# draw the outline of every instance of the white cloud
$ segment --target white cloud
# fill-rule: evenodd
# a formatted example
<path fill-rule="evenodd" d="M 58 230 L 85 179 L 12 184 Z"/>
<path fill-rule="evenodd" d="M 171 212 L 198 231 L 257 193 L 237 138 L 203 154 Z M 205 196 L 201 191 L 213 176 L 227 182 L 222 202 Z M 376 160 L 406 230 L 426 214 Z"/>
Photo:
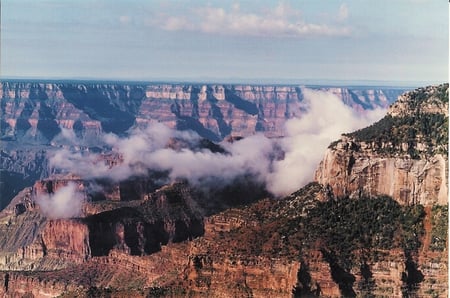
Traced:
<path fill-rule="evenodd" d="M 349 13 L 348 6 L 344 3 L 340 5 L 337 17 L 338 21 L 342 21 L 340 22 L 347 20 L 349 16 Z"/>
<path fill-rule="evenodd" d="M 301 117 L 288 120 L 285 125 L 285 137 L 280 139 L 269 139 L 260 133 L 232 143 L 223 142 L 222 146 L 227 150 L 227 154 L 215 153 L 197 146 L 196 150 L 183 149 L 167 146 L 174 138 L 195 147 L 200 138 L 192 132 L 172 130 L 158 122 L 143 130 L 135 129 L 127 138 L 120 138 L 112 134 L 105 135 L 105 141 L 123 157 L 123 162 L 111 168 L 103 164 L 101 156 L 93 154 L 85 155 L 62 150 L 50 157 L 50 166 L 79 175 L 84 178 L 94 178 L 107 177 L 116 181 L 125 179 L 134 175 L 146 175 L 148 170 L 168 171 L 170 180 L 184 178 L 197 187 L 223 186 L 244 175 L 251 175 L 255 180 L 265 183 L 268 190 L 277 196 L 287 195 L 313 180 L 314 172 L 323 156 L 328 145 L 339 138 L 342 132 L 350 132 L 368 125 L 384 116 L 384 110 L 367 111 L 362 114 L 345 105 L 340 99 L 329 91 L 317 91 L 303 88 L 304 100 L 300 103 L 302 107 Z M 284 150 L 284 158 L 280 160 L 273 158 L 280 155 L 277 148 Z"/>
<path fill-rule="evenodd" d="M 59 189 L 53 194 L 42 194 L 37 197 L 36 202 L 39 206 L 42 213 L 46 216 L 50 218 L 68 218 L 80 216 L 82 211 L 82 207 L 84 199 L 84 195 L 77 190 L 77 186 L 73 183 L 69 183 L 68 185 L 63 187 Z"/>
<path fill-rule="evenodd" d="M 174 31 L 182 30 L 189 31 L 199 31 L 204 33 L 234 35 L 253 36 L 276 36 L 295 37 L 318 36 L 347 36 L 351 34 L 351 30 L 348 26 L 332 24 L 307 22 L 302 17 L 301 11 L 294 8 L 285 2 L 281 2 L 273 9 L 266 9 L 265 11 L 253 12 L 242 11 L 239 4 L 235 3 L 229 10 L 219 7 L 208 6 L 193 8 L 191 12 L 185 16 L 178 16 L 162 13 L 157 16 L 153 16 L 147 24 L 158 27 L 165 30 Z M 341 22 L 345 20 L 348 16 L 348 9 L 346 5 L 342 4 L 336 17 Z"/>
<path fill-rule="evenodd" d="M 327 91 L 320 91 L 308 89 L 303 89 L 304 99 L 303 105 L 307 112 L 299 118 L 294 118 L 286 122 L 285 127 L 286 137 L 280 140 L 281 147 L 285 152 L 285 158 L 275 163 L 273 172 L 268 175 L 267 182 L 268 190 L 275 194 L 280 196 L 289 194 L 295 191 L 307 183 L 313 180 L 314 173 L 320 161 L 323 157 L 327 146 L 333 141 L 338 139 L 342 133 L 349 132 L 362 128 L 382 118 L 386 110 L 365 111 L 367 112 L 360 114 L 346 105 L 335 95 Z"/>
<path fill-rule="evenodd" d="M 162 25 L 162 29 L 170 31 L 187 30 L 195 30 L 194 26 L 190 23 L 188 19 L 184 17 L 180 17 L 170 16 L 160 25 Z"/>

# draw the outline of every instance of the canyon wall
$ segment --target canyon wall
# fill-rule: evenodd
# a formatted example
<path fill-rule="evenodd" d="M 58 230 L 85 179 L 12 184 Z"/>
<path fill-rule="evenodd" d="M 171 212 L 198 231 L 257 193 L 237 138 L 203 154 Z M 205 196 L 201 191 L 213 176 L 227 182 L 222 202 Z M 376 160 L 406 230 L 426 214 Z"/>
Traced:
<path fill-rule="evenodd" d="M 288 118 L 302 116 L 303 87 L 295 86 L 259 85 L 182 84 L 128 83 L 86 82 L 37 82 L 9 80 L 0 82 L 0 138 L 1 142 L 0 155 L 0 211 L 21 189 L 32 185 L 35 181 L 49 176 L 52 172 L 48 165 L 47 153 L 53 150 L 64 148 L 80 151 L 103 151 L 105 144 L 101 136 L 105 133 L 125 134 L 130 128 L 143 127 L 153 122 L 161 122 L 172 128 L 194 130 L 201 136 L 213 141 L 220 141 L 229 136 L 248 136 L 260 131 L 269 137 L 280 137 L 284 135 L 284 124 Z M 404 90 L 399 88 L 383 88 L 361 87 L 347 88 L 311 87 L 333 93 L 347 105 L 359 111 L 381 107 L 386 107 L 396 99 Z"/>
<path fill-rule="evenodd" d="M 330 247 L 340 247 L 341 243 L 330 244 L 326 238 L 313 238 L 309 236 L 318 216 L 328 220 L 337 210 L 319 206 L 328 203 L 339 206 L 326 188 L 313 182 L 283 200 L 265 199 L 245 206 L 235 207 L 206 217 L 189 228 L 188 222 L 194 222 L 196 215 L 191 211 L 198 199 L 183 185 L 166 186 L 133 204 L 125 201 L 111 201 L 117 206 L 114 210 L 102 212 L 79 219 L 50 220 L 42 217 L 32 205 L 23 212 L 16 212 L 12 205 L 1 212 L 3 236 L 2 256 L 16 246 L 17 252 L 4 259 L 0 278 L 3 282 L 0 293 L 9 296 L 31 294 L 38 297 L 65 295 L 83 297 L 98 295 L 145 297 L 149 295 L 177 296 L 181 295 L 231 297 L 239 296 L 268 297 L 335 297 L 376 296 L 401 297 L 414 294 L 420 297 L 447 295 L 447 263 L 446 244 L 437 248 L 431 245 L 436 238 L 435 230 L 438 213 L 430 207 L 426 208 L 423 220 L 424 231 L 412 230 L 411 235 L 417 235 L 418 247 L 412 250 L 395 246 L 404 236 L 396 230 L 394 239 L 389 238 L 386 248 L 377 247 L 376 240 L 380 235 L 371 236 L 370 231 L 352 237 L 375 237 L 367 243 L 376 243 L 366 247 L 356 246 L 351 249 L 352 254 L 351 263 L 342 263 L 342 252 Z M 357 222 L 350 222 L 348 227 L 364 226 L 364 219 L 372 223 L 385 211 L 373 210 L 374 215 L 365 213 Z M 398 224 L 387 215 L 385 224 L 395 228 Z M 37 192 L 30 189 L 21 194 L 25 198 Z M 343 226 L 344 222 L 333 222 L 333 226 Z M 386 213 L 395 212 L 395 208 L 388 208 Z M 201 229 L 201 233 L 193 234 L 194 229 Z M 155 223 L 149 234 L 149 223 Z M 348 233 L 347 228 L 341 228 L 341 233 Z M 17 199 L 12 203 L 26 202 Z M 165 219 L 158 224 L 160 216 Z M 150 240 L 156 246 L 150 247 Z"/>
<path fill-rule="evenodd" d="M 448 276 L 447 236 L 448 232 L 447 219 L 448 215 L 436 210 L 448 210 L 448 84 L 420 88 L 402 95 L 389 109 L 386 117 L 368 127 L 352 133 L 344 134 L 340 139 L 329 146 L 315 174 L 315 180 L 325 186 L 335 198 L 340 198 L 348 196 L 354 199 L 365 197 L 390 196 L 402 206 L 415 206 L 423 210 L 423 219 L 420 223 L 424 230 L 421 234 L 421 247 L 417 250 L 390 251 L 391 258 L 382 257 L 378 262 L 367 263 L 370 269 L 370 276 L 361 271 L 355 275 L 355 285 L 361 279 L 379 295 L 393 297 L 404 297 L 406 293 L 413 293 L 419 297 L 443 297 L 447 296 Z M 440 237 L 444 239 L 437 249 L 436 243 Z M 441 229 L 443 235 L 437 236 L 436 231 Z M 369 279 L 373 286 L 367 284 Z M 405 281 L 411 282 L 408 286 Z"/>
<path fill-rule="evenodd" d="M 329 185 L 336 196 L 347 196 L 358 197 L 362 195 L 376 196 L 381 195 L 391 196 L 401 204 L 442 205 L 448 205 L 448 84 L 438 86 L 423 88 L 403 94 L 389 109 L 386 117 L 369 127 L 356 132 L 343 135 L 341 139 L 331 144 L 328 149 L 315 174 L 315 180 L 324 185 Z"/>
<path fill-rule="evenodd" d="M 344 196 L 348 195 L 356 197 L 366 194 L 370 196 L 387 195 L 392 197 L 402 204 L 408 205 L 413 204 L 432 205 L 437 204 L 444 205 L 448 203 L 448 158 L 444 155 L 438 154 L 422 159 L 412 159 L 408 156 L 390 157 L 376 154 L 366 143 L 358 143 L 347 137 L 343 137 L 335 147 L 328 149 L 316 172 L 315 178 L 319 183 L 330 186 L 336 196 Z"/>
<path fill-rule="evenodd" d="M 173 128 L 196 130 L 201 136 L 214 140 L 220 140 L 229 135 L 247 136 L 261 130 L 268 136 L 277 137 L 283 136 L 283 125 L 286 119 L 301 115 L 299 105 L 303 98 L 302 87 L 287 86 L 225 85 L 159 84 L 93 83 L 45 83 L 4 81 L 0 83 L 0 90 L 2 121 L 1 136 L 3 140 L 20 140 L 25 143 L 47 144 L 58 141 L 55 137 L 61 132 L 61 128 L 70 130 L 87 144 L 94 143 L 96 137 L 102 132 L 122 133 L 135 125 L 144 125 L 155 121 L 164 123 Z M 336 95 L 346 104 L 357 110 L 372 109 L 379 107 L 386 107 L 396 99 L 404 90 L 395 88 L 339 88 L 317 87 L 317 89 L 328 91 Z"/>
<path fill-rule="evenodd" d="M 42 179 L 20 192 L 0 214 L 0 294 L 7 297 L 36 296 L 91 297 L 99 296 L 122 297 L 179 296 L 251 297 L 445 297 L 448 293 L 447 219 L 448 215 L 448 135 L 448 85 L 424 88 L 405 94 L 390 109 L 387 118 L 368 128 L 346 135 L 330 146 L 316 173 L 316 180 L 283 199 L 276 200 L 268 198 L 262 187 L 241 179 L 224 190 L 198 191 L 184 181 L 160 187 L 152 184 L 151 177 L 115 183 L 108 181 L 87 181 L 71 175 Z M 44 102 L 65 100 L 101 126 L 89 132 L 83 126 L 59 121 L 67 116 L 47 117 L 44 127 L 59 127 L 64 123 L 68 129 L 73 129 L 80 140 L 86 140 L 104 131 L 123 133 L 122 128 L 156 121 L 158 105 L 166 122 L 177 128 L 195 127 L 202 133 L 220 139 L 227 133 L 233 135 L 228 116 L 251 117 L 250 126 L 241 126 L 241 132 L 256 131 L 260 118 L 271 114 L 272 124 L 286 115 L 290 99 L 301 102 L 301 89 L 257 86 L 187 86 L 171 85 L 115 87 L 111 85 L 35 85 L 27 92 L 25 87 L 6 88 L 9 102 L 21 102 L 21 96 Z M 47 199 L 70 183 L 83 195 L 82 213 L 76 218 L 51 218 L 42 213 L 36 199 L 44 194 Z M 48 146 L 57 146 L 57 137 L 38 133 L 41 126 L 32 121 L 26 130 L 11 126 L 3 131 L 10 143 L 35 134 L 37 143 L 52 137 Z M 330 89 L 347 101 L 356 100 L 347 89 Z M 359 100 L 368 103 L 380 98 L 380 92 L 372 91 Z M 90 99 L 101 97 L 107 111 L 99 111 Z M 267 135 L 275 136 L 276 131 L 262 126 Z M 85 150 L 92 150 L 91 144 L 85 143 Z M 281 110 L 275 104 L 283 101 Z M 67 143 L 61 146 L 83 146 Z M 80 112 L 77 117 L 87 119 Z"/>

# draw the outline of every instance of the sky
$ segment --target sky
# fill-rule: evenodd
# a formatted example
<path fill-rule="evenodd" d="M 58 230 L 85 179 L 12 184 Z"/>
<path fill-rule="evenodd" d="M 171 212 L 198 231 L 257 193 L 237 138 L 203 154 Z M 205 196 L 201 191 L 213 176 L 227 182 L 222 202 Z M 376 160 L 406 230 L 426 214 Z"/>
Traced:
<path fill-rule="evenodd" d="M 6 78 L 98 79 L 153 81 L 266 82 L 281 83 L 343 81 L 374 81 L 392 84 L 402 82 L 439 83 L 448 81 L 449 55 L 449 3 L 443 0 L 350 0 L 242 1 L 94 0 L 1 0 L 1 33 L 0 76 Z"/>

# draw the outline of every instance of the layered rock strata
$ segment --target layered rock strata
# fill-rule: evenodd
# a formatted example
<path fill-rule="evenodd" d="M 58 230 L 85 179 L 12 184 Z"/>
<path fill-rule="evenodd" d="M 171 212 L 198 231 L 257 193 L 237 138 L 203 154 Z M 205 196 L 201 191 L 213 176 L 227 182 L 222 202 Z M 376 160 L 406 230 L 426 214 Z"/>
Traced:
<path fill-rule="evenodd" d="M 0 187 L 0 211 L 23 188 L 31 185 L 38 179 L 47 178 L 50 172 L 46 152 L 63 147 L 72 150 L 98 152 L 104 150 L 105 144 L 102 137 L 105 133 L 125 134 L 130 128 L 146 126 L 154 122 L 161 122 L 172 128 L 193 130 L 203 137 L 217 142 L 229 136 L 245 137 L 261 131 L 268 137 L 281 137 L 284 133 L 283 129 L 286 119 L 301 116 L 300 105 L 303 99 L 302 87 L 294 86 L 279 86 L 196 84 L 117 83 L 95 82 L 38 82 L 12 81 L 0 81 L 0 138 L 2 142 L 1 150 Z M 357 110 L 385 107 L 404 90 L 395 88 L 336 88 L 314 87 L 334 94 L 346 104 Z"/>
<path fill-rule="evenodd" d="M 261 186 L 244 181 L 223 191 L 198 192 L 184 182 L 161 187 L 157 191 L 148 179 L 125 181 L 128 185 L 116 185 L 104 181 L 105 195 L 96 197 L 89 193 L 89 182 L 74 176 L 60 176 L 39 181 L 19 194 L 0 214 L 0 283 L 0 294 L 5 296 L 122 297 L 176 296 L 255 297 L 406 297 L 445 297 L 448 293 L 447 221 L 442 219 L 448 216 L 447 202 L 442 195 L 448 193 L 446 160 L 444 152 L 447 141 L 438 133 L 426 138 L 423 132 L 444 122 L 449 113 L 439 112 L 446 105 L 444 88 L 429 87 L 405 96 L 405 103 L 391 108 L 387 127 L 388 134 L 384 133 L 375 142 L 366 137 L 367 131 L 347 135 L 331 146 L 316 175 L 322 184 L 311 183 L 282 200 L 265 199 Z M 69 219 L 52 219 L 44 217 L 36 201 L 37 196 L 55 193 L 69 184 L 76 185 L 85 201 L 81 217 Z M 158 95 L 185 99 L 187 90 L 163 91 Z M 227 96 L 226 91 L 217 86 L 211 91 L 218 101 Z M 205 87 L 198 92 L 207 99 L 209 90 Z M 406 137 L 399 131 L 413 129 Z M 378 132 L 379 126 L 373 126 L 369 133 Z M 388 143 L 385 135 L 398 140 Z M 378 194 L 391 194 L 392 198 L 384 196 Z M 170 146 L 180 146 L 175 141 Z"/>
<path fill-rule="evenodd" d="M 359 143 L 353 139 L 344 136 L 335 147 L 328 149 L 315 174 L 315 180 L 324 185 L 330 185 L 336 196 L 344 196 L 348 195 L 357 197 L 363 194 L 371 196 L 388 195 L 394 198 L 399 202 L 406 205 L 413 204 L 432 205 L 436 204 L 445 205 L 448 201 L 448 159 L 443 155 L 439 154 L 431 156 L 425 159 L 412 159 L 407 155 L 395 157 L 390 157 L 376 154 L 363 143 Z"/>
<path fill-rule="evenodd" d="M 256 297 L 285 297 L 310 295 L 319 297 L 364 296 L 368 295 L 401 297 L 407 293 L 422 296 L 431 294 L 446 295 L 447 256 L 445 251 L 433 249 L 428 241 L 422 240 L 418 250 L 410 251 L 395 246 L 391 249 L 369 248 L 356 248 L 353 252 L 353 265 L 343 265 L 338 251 L 330 250 L 328 243 L 308 238 L 310 217 L 314 210 L 332 198 L 326 188 L 316 184 L 311 184 L 281 201 L 265 199 L 244 207 L 234 208 L 212 215 L 197 223 L 202 232 L 198 234 L 184 234 L 189 230 L 179 224 L 191 222 L 196 218 L 185 209 L 194 206 L 192 194 L 185 187 L 176 186 L 155 192 L 143 203 L 96 214 L 85 219 L 47 220 L 31 209 L 17 215 L 11 207 L 3 211 L 3 215 L 9 210 L 9 226 L 8 235 L 16 235 L 2 242 L 10 249 L 14 245 L 23 247 L 1 265 L 3 269 L 27 269 L 29 273 L 2 272 L 5 286 L 0 291 L 8 295 L 22 295 L 31 293 L 37 297 L 48 295 L 75 295 L 110 294 L 139 296 L 156 295 L 207 295 L 230 297 L 250 295 Z M 423 239 L 432 238 L 434 222 L 430 209 L 425 211 Z M 26 226 L 40 222 L 33 233 Z M 148 234 L 150 222 L 156 223 Z M 150 241 L 156 245 L 154 251 L 149 245 Z M 166 219 L 158 225 L 159 216 Z"/>
<path fill-rule="evenodd" d="M 317 170 L 314 179 L 321 184 L 330 186 L 336 196 L 350 196 L 357 197 L 365 194 L 370 196 L 389 195 L 402 204 L 441 205 L 447 205 L 448 199 L 448 84 L 439 86 L 423 88 L 401 95 L 398 101 L 391 106 L 386 117 L 372 126 L 354 133 L 343 135 L 341 139 L 331 144 Z"/>
<path fill-rule="evenodd" d="M 44 83 L 11 81 L 0 83 L 0 91 L 2 119 L 1 137 L 5 140 L 18 140 L 35 143 L 46 144 L 52 142 L 59 143 L 63 141 L 55 138 L 63 129 L 68 129 L 87 144 L 94 143 L 101 132 L 123 133 L 133 125 L 144 125 L 155 121 L 164 123 L 173 128 L 194 129 L 203 136 L 215 140 L 220 140 L 229 135 L 247 136 L 261 130 L 268 136 L 279 137 L 283 135 L 283 124 L 288 119 L 300 115 L 299 103 L 303 100 L 302 87 L 286 86 L 215 85 L 151 84 L 128 84 L 124 83 L 108 84 L 91 82 L 83 83 Z M 345 103 L 357 110 L 371 109 L 388 106 L 404 90 L 392 88 L 381 89 L 363 88 L 316 88 L 333 93 Z"/>

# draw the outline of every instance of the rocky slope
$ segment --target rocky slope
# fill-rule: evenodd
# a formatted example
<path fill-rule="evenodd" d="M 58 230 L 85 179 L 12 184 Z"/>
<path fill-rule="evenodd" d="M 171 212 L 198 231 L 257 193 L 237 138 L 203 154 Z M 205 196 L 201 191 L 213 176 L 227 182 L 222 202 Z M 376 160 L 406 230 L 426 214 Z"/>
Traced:
<path fill-rule="evenodd" d="M 371 296 L 402 297 L 406 295 L 425 297 L 432 295 L 445 296 L 447 292 L 447 262 L 446 245 L 434 246 L 422 240 L 427 237 L 436 238 L 436 228 L 446 228 L 432 219 L 442 216 L 442 210 L 425 210 L 420 206 L 401 206 L 390 198 L 370 198 L 334 200 L 327 189 L 313 182 L 287 198 L 278 201 L 267 199 L 242 207 L 233 208 L 205 218 L 200 225 L 204 231 L 201 236 L 188 241 L 163 243 L 155 252 L 139 250 L 139 244 L 150 239 L 141 238 L 143 228 L 136 230 L 130 222 L 140 220 L 140 215 L 131 217 L 98 215 L 105 220 L 97 221 L 96 228 L 109 226 L 109 218 L 116 222 L 111 247 L 99 254 L 95 249 L 98 245 L 97 236 L 108 237 L 108 233 L 79 238 L 92 249 L 83 263 L 73 260 L 58 270 L 30 271 L 23 273 L 15 271 L 2 272 L 4 284 L 0 292 L 9 296 L 31 294 L 40 297 L 46 296 L 83 297 L 107 295 L 118 297 L 133 295 L 137 297 L 156 296 L 203 296 L 226 297 L 246 296 L 261 297 L 340 297 Z M 179 201 L 160 209 L 162 213 L 183 214 L 185 207 L 178 209 Z M 177 192 L 180 198 L 188 199 L 184 189 L 176 187 L 169 190 Z M 66 237 L 65 245 L 69 248 L 72 243 L 78 243 L 75 237 Z M 142 205 L 138 208 L 129 207 L 128 214 L 142 212 Z M 80 246 L 72 246 L 72 252 L 87 252 Z M 73 235 L 73 229 L 68 229 L 65 235 Z M 42 257 L 49 265 L 50 255 Z M 69 259 L 67 255 L 60 253 L 60 258 Z M 349 217 L 348 210 L 355 210 Z M 89 236 L 94 232 L 88 227 Z"/>
<path fill-rule="evenodd" d="M 3 141 L 0 153 L 0 210 L 6 207 L 6 206 L 14 195 L 24 188 L 33 184 L 37 180 L 49 176 L 49 170 L 47 156 L 45 148 L 32 148 L 24 146 L 22 148 L 10 150 L 3 148 Z"/>
<path fill-rule="evenodd" d="M 210 85 L 196 84 L 178 84 L 83 82 L 51 82 L 1 81 L 0 86 L 0 137 L 1 141 L 0 194 L 0 211 L 22 189 L 31 185 L 38 179 L 48 177 L 50 171 L 48 167 L 47 152 L 63 147 L 81 151 L 101 151 L 105 144 L 102 138 L 104 133 L 112 132 L 121 135 L 132 127 L 142 127 L 153 122 L 161 122 L 172 128 L 195 130 L 200 136 L 217 142 L 228 136 L 247 136 L 261 130 L 269 137 L 279 137 L 283 135 L 283 126 L 286 120 L 299 115 L 301 111 L 299 106 L 303 98 L 302 88 L 291 86 Z M 388 106 L 404 90 L 395 88 L 333 88 L 319 87 L 323 90 L 329 91 L 341 98 L 343 102 L 357 110 L 370 109 Z"/>
<path fill-rule="evenodd" d="M 308 184 L 291 195 L 279 200 L 269 199 L 262 186 L 247 177 L 236 179 L 235 183 L 219 190 L 199 191 L 183 181 L 161 187 L 154 182 L 155 176 L 134 178 L 118 183 L 106 180 L 85 180 L 73 175 L 57 175 L 37 181 L 32 187 L 24 189 L 0 214 L 0 294 L 9 297 L 33 296 L 92 297 L 159 297 L 188 296 L 243 297 L 445 297 L 448 293 L 448 226 L 447 187 L 447 156 L 448 140 L 438 128 L 448 124 L 448 90 L 446 85 L 421 89 L 404 95 L 391 109 L 387 118 L 370 127 L 347 135 L 330 147 L 315 177 L 326 180 Z M 50 213 L 46 213 L 39 200 L 49 200 L 70 185 L 78 191 L 76 197 L 83 203 L 78 214 L 69 218 L 56 218 Z M 183 146 L 172 139 L 170 146 Z M 213 90 L 220 99 L 221 88 Z M 396 191 L 384 193 L 390 187 Z"/>
<path fill-rule="evenodd" d="M 348 195 L 353 197 L 365 194 L 370 196 L 389 195 L 402 204 L 443 205 L 448 204 L 448 84 L 439 86 L 423 88 L 402 95 L 396 103 L 391 106 L 386 117 L 369 127 L 356 132 L 344 135 L 341 140 L 333 143 L 326 152 L 323 160 L 316 171 L 315 180 L 324 185 L 330 185 L 336 196 Z"/>
<path fill-rule="evenodd" d="M 179 182 L 159 188 L 152 182 L 152 177 L 131 179 L 116 183 L 103 181 L 87 181 L 73 175 L 57 175 L 47 179 L 37 181 L 32 187 L 24 189 L 0 214 L 0 270 L 57 270 L 73 263 L 77 264 L 95 256 L 106 256 L 113 250 L 132 255 L 147 255 L 160 250 L 162 245 L 194 238 L 204 234 L 203 220 L 206 216 L 234 206 L 255 201 L 266 195 L 259 184 L 243 179 L 228 188 L 212 190 L 207 193 L 195 190 L 184 182 Z M 64 203 L 72 209 L 77 207 L 73 200 L 82 200 L 80 211 L 75 213 L 69 212 L 57 202 L 56 194 L 61 193 L 69 185 L 74 185 L 75 192 L 64 192 Z M 238 193 L 230 191 L 230 187 L 245 190 Z M 66 218 L 68 213 L 72 218 Z"/>

